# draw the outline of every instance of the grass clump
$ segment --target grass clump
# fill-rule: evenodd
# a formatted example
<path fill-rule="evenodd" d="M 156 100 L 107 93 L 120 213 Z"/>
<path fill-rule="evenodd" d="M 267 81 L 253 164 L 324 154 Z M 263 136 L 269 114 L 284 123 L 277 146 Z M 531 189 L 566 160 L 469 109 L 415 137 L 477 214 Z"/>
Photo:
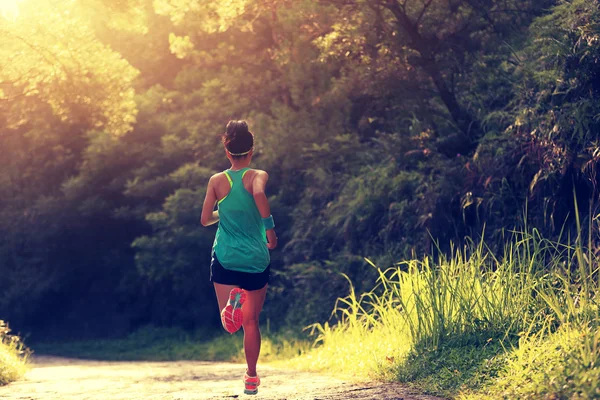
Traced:
<path fill-rule="evenodd" d="M 598 325 L 564 325 L 553 333 L 541 332 L 522 339 L 518 346 L 509 353 L 505 365 L 498 378 L 490 381 L 488 387 L 476 393 L 470 392 L 464 393 L 460 398 L 469 399 L 538 399 L 542 398 L 563 399 L 595 399 L 600 398 L 600 336 Z"/>
<path fill-rule="evenodd" d="M 22 377 L 27 369 L 27 359 L 30 353 L 18 336 L 10 334 L 10 330 L 8 326 L 4 321 L 0 320 L 0 386 L 5 385 Z"/>
<path fill-rule="evenodd" d="M 351 288 L 350 296 L 339 300 L 335 311 L 342 321 L 333 327 L 326 324 L 312 325 L 318 346 L 312 353 L 298 360 L 296 364 L 312 370 L 323 369 L 372 378 L 400 380 L 429 393 L 453 397 L 528 398 L 597 398 L 599 377 L 600 319 L 597 303 L 599 290 L 596 278 L 598 261 L 593 253 L 583 246 L 580 237 L 562 242 L 545 240 L 534 230 L 514 233 L 506 244 L 502 256 L 497 256 L 482 243 L 471 243 L 450 256 L 407 261 L 380 273 L 378 283 L 373 290 L 358 297 Z"/>
<path fill-rule="evenodd" d="M 434 351 L 412 352 L 401 362 L 396 365 L 396 374 L 394 378 L 415 388 L 432 393 L 444 394 L 450 396 L 458 392 L 463 388 L 481 388 L 492 378 L 498 376 L 499 372 L 506 361 L 506 357 L 503 346 L 497 341 L 491 341 L 487 347 L 474 344 L 458 346 L 446 345 Z"/>

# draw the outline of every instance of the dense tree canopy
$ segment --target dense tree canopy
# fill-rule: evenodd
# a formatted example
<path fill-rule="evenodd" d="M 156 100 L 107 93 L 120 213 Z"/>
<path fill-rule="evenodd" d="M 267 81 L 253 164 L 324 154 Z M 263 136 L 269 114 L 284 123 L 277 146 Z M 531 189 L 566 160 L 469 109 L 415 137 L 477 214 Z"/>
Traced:
<path fill-rule="evenodd" d="M 44 0 L 22 0 L 18 14 L 0 16 L 0 298 L 0 314 L 18 328 L 38 335 L 64 336 L 67 327 L 73 336 L 122 334 L 142 324 L 176 325 L 194 329 L 218 317 L 207 274 L 214 229 L 199 226 L 200 208 L 209 176 L 228 167 L 219 136 L 228 120 L 246 118 L 257 137 L 254 165 L 270 172 L 268 191 L 280 238 L 280 248 L 273 252 L 273 283 L 266 315 L 286 315 L 273 323 L 278 326 L 327 319 L 334 300 L 347 290 L 344 272 L 361 288 L 368 287 L 377 276 L 364 257 L 386 267 L 411 254 L 442 250 L 486 229 L 492 238 L 518 223 L 527 204 L 527 219 L 550 235 L 559 232 L 568 215 L 573 215 L 573 187 L 583 210 L 594 210 L 597 202 L 598 128 L 600 9 L 592 1 L 434 0 L 237 0 L 225 2 L 198 0 L 70 0 L 57 3 Z"/>

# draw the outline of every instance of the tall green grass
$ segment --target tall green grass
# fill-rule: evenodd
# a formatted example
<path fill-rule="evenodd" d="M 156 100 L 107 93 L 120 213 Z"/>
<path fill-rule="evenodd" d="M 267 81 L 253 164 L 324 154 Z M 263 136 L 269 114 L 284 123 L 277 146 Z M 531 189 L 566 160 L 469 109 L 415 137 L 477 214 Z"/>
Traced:
<path fill-rule="evenodd" d="M 7 324 L 4 321 L 0 320 L 0 386 L 5 385 L 22 377 L 26 371 L 27 367 L 27 359 L 30 353 L 19 337 L 11 334 Z"/>
<path fill-rule="evenodd" d="M 406 382 L 428 392 L 450 396 L 481 396 L 517 398 L 552 396 L 591 398 L 596 395 L 598 378 L 600 316 L 597 302 L 599 289 L 597 280 L 598 260 L 591 250 L 592 238 L 588 235 L 586 248 L 582 236 L 556 241 L 546 240 L 534 229 L 511 233 L 501 254 L 497 255 L 481 241 L 453 251 L 451 256 L 428 257 L 403 262 L 385 271 L 379 270 L 379 281 L 373 291 L 357 296 L 352 289 L 349 296 L 338 301 L 335 311 L 342 321 L 333 327 L 326 324 L 316 324 L 311 327 L 319 346 L 311 353 L 295 362 L 302 367 L 350 373 L 359 377 L 392 379 Z M 530 384 L 518 383 L 513 377 L 519 374 Z M 574 374 L 563 377 L 566 370 Z"/>

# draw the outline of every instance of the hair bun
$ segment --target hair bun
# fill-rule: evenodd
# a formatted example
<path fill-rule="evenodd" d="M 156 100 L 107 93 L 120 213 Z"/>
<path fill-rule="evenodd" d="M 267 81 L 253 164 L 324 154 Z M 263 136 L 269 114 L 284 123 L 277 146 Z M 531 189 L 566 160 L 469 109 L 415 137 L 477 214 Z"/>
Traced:
<path fill-rule="evenodd" d="M 250 150 L 253 146 L 253 135 L 249 130 L 247 122 L 243 120 L 230 120 L 226 126 L 226 131 L 223 137 L 223 142 L 228 150 L 231 154 L 244 153 Z"/>
<path fill-rule="evenodd" d="M 248 128 L 248 124 L 243 120 L 231 120 L 233 121 L 229 121 L 226 127 L 226 133 L 227 137 L 230 141 L 234 139 L 238 133 L 245 134 L 243 133 L 248 133 L 249 129 Z"/>

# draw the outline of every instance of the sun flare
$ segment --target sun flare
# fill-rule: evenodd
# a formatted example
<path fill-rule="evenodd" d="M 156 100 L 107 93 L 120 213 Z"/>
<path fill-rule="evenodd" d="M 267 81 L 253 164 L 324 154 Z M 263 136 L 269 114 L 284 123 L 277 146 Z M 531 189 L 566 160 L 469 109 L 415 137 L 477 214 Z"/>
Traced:
<path fill-rule="evenodd" d="M 11 18 L 16 18 L 19 14 L 19 9 L 18 4 L 22 0 L 0 0 L 0 17 Z"/>

